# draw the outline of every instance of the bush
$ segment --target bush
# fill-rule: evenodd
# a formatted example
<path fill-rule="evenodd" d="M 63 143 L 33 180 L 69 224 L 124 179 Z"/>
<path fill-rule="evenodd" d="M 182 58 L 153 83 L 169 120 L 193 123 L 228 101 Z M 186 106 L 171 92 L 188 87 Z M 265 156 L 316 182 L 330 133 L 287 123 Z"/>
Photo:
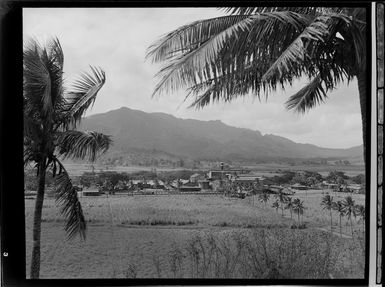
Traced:
<path fill-rule="evenodd" d="M 255 229 L 246 233 L 235 231 L 220 235 L 215 235 L 211 233 L 194 237 L 186 244 L 181 247 L 175 245 L 174 249 L 168 253 L 168 266 L 156 266 L 157 270 L 162 270 L 162 277 L 173 276 L 177 278 L 240 278 L 273 279 L 285 278 L 290 279 L 312 279 L 329 278 L 333 267 L 332 263 L 338 258 L 339 253 L 332 249 L 331 238 L 328 233 L 316 232 L 309 232 L 277 229 L 261 230 Z"/>
<path fill-rule="evenodd" d="M 295 224 L 291 225 L 291 229 L 306 229 L 307 227 L 305 223 L 303 223 L 299 225 Z"/>

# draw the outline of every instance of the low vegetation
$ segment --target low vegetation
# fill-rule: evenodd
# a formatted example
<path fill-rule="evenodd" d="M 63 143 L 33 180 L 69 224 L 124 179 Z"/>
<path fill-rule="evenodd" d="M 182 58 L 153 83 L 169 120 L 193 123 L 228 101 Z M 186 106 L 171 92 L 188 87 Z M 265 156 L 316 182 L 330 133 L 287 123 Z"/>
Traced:
<path fill-rule="evenodd" d="M 335 264 L 340 256 L 344 256 L 338 246 L 341 242 L 336 243 L 334 238 L 326 233 L 318 232 L 309 232 L 284 230 L 276 229 L 253 229 L 247 232 L 241 231 L 236 231 L 220 234 L 208 233 L 195 236 L 183 245 L 177 244 L 168 253 L 168 260 L 161 266 L 158 261 L 154 267 L 158 272 L 159 277 L 190 278 L 244 278 L 267 279 L 296 279 L 300 278 L 307 279 L 318 278 L 327 279 L 338 275 L 343 270 L 338 270 L 339 266 Z M 353 243 L 349 242 L 351 249 Z"/>
<path fill-rule="evenodd" d="M 284 210 L 278 209 L 278 214 L 270 206 L 275 199 L 273 195 L 268 196 L 266 201 L 253 200 L 251 196 L 244 199 L 223 197 L 216 195 L 177 195 L 86 197 L 80 197 L 89 228 L 87 241 L 66 241 L 62 227 L 64 222 L 55 206 L 54 199 L 46 198 L 43 210 L 43 232 L 45 240 L 42 246 L 42 252 L 45 258 L 42 262 L 42 278 L 151 278 L 155 277 L 170 278 L 178 277 L 189 278 L 205 277 L 246 278 L 327 278 L 363 278 L 364 248 L 362 232 L 358 232 L 362 227 L 361 216 L 351 217 L 355 240 L 351 239 L 350 220 L 342 226 L 342 237 L 334 233 L 330 233 L 330 215 L 319 206 L 323 196 L 321 191 L 313 192 L 309 191 L 308 195 L 298 193 L 293 197 L 286 197 Z M 33 202 L 26 199 L 27 243 L 27 251 L 31 248 L 30 238 Z M 294 202 L 296 198 L 303 204 L 304 212 L 295 213 Z M 355 201 L 359 206 L 365 198 L 360 195 L 353 195 Z M 292 219 L 287 205 L 292 202 Z M 230 249 L 231 256 L 226 255 L 225 251 Z M 337 222 L 333 222 L 333 228 L 338 227 Z M 339 196 L 334 195 L 337 203 Z"/>

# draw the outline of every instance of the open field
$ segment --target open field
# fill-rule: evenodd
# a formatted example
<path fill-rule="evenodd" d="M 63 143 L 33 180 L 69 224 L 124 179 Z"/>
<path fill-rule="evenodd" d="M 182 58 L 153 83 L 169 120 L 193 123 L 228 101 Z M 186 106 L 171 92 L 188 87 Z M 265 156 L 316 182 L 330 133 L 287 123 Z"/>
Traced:
<path fill-rule="evenodd" d="M 170 265 L 170 256 L 177 246 L 182 249 L 191 246 L 191 240 L 197 236 L 215 236 L 219 240 L 238 234 L 250 239 L 254 233 L 271 232 L 270 251 L 274 252 L 280 248 L 281 244 L 291 244 L 287 239 L 293 237 L 294 242 L 302 242 L 295 236 L 306 237 L 304 244 L 312 244 L 313 254 L 324 253 L 316 251 L 317 246 L 323 245 L 330 233 L 317 229 L 322 227 L 330 231 L 330 219 L 327 213 L 322 211 L 319 205 L 322 195 L 321 191 L 309 191 L 307 196 L 304 191 L 295 195 L 304 200 L 306 208 L 303 221 L 307 222 L 308 229 L 298 230 L 289 229 L 296 222 L 291 219 L 289 211 L 285 209 L 285 216 L 281 217 L 281 211 L 276 212 L 271 206 L 272 198 L 267 208 L 255 198 L 249 197 L 245 199 L 227 198 L 216 195 L 170 195 L 134 196 L 84 197 L 80 198 L 88 224 L 87 240 L 83 242 L 78 238 L 67 240 L 63 228 L 64 222 L 53 199 L 45 198 L 43 212 L 41 278 L 138 278 L 171 277 L 175 276 Z M 345 238 L 333 234 L 331 247 L 333 254 L 338 254 L 338 258 L 332 262 L 328 276 L 336 278 L 362 278 L 363 274 L 364 259 L 357 240 L 349 239 L 350 227 L 344 225 Z M 26 220 L 27 274 L 29 274 L 29 268 L 31 252 L 32 222 L 34 200 L 26 198 Z M 316 258 L 306 258 L 302 254 L 293 266 L 301 267 L 306 262 Z M 264 274 L 247 274 L 236 272 L 233 276 L 251 276 L 259 278 Z M 179 277 L 194 277 L 189 268 L 185 266 L 185 273 Z M 352 195 L 357 203 L 363 203 L 364 199 L 363 195 Z M 355 229 L 358 233 L 361 223 L 353 220 Z M 335 229 L 339 232 L 337 219 L 335 215 Z M 244 271 L 243 265 L 239 264 L 239 269 Z M 283 274 L 294 274 L 286 270 Z"/>

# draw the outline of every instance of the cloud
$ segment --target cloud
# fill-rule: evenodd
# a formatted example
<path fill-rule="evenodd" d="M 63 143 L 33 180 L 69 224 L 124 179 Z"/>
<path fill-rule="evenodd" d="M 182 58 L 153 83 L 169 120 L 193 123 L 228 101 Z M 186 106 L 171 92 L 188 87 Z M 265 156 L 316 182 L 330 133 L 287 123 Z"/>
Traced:
<path fill-rule="evenodd" d="M 23 12 L 23 32 L 25 38 L 33 36 L 42 41 L 56 35 L 61 42 L 65 55 L 65 74 L 69 84 L 81 71 L 87 71 L 89 64 L 102 67 L 106 72 L 107 80 L 93 108 L 88 114 L 101 113 L 124 106 L 149 112 L 162 112 L 172 114 L 178 117 L 206 120 L 220 120 L 226 124 L 260 131 L 265 134 L 275 134 L 287 137 L 295 141 L 330 147 L 347 147 L 362 144 L 361 122 L 357 84 L 354 80 L 350 85 L 342 85 L 331 93 L 325 104 L 321 105 L 302 115 L 286 110 L 284 105 L 286 100 L 306 83 L 306 79 L 297 80 L 293 86 L 271 94 L 267 101 L 261 101 L 251 96 L 237 99 L 230 103 L 216 103 L 201 110 L 187 109 L 189 102 L 183 103 L 185 92 L 181 91 L 155 98 L 150 97 L 157 80 L 153 77 L 160 67 L 145 60 L 146 49 L 163 35 L 181 26 L 194 21 L 224 15 L 222 11 L 212 8 L 86 8 L 25 8 Z"/>

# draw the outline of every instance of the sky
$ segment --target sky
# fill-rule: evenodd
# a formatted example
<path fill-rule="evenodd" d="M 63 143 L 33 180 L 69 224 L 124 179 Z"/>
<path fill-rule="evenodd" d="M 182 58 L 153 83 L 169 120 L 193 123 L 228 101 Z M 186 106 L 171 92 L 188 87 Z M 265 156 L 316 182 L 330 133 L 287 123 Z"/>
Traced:
<path fill-rule="evenodd" d="M 99 93 L 93 108 L 87 112 L 87 115 L 102 113 L 123 107 L 150 112 L 164 112 L 180 118 L 204 120 L 220 120 L 228 125 L 256 130 L 264 134 L 273 134 L 285 137 L 300 143 L 309 143 L 324 147 L 339 148 L 347 148 L 362 144 L 361 120 L 357 84 L 355 80 L 348 85 L 343 84 L 330 93 L 326 103 L 316 107 L 305 114 L 299 114 L 285 109 L 284 101 L 306 84 L 306 79 L 299 80 L 291 87 L 270 94 L 267 101 L 261 101 L 251 96 L 237 99 L 229 103 L 215 103 L 200 110 L 188 108 L 190 101 L 183 102 L 186 92 L 183 90 L 153 98 L 151 96 L 158 79 L 154 77 L 160 66 L 152 64 L 150 60 L 145 59 L 146 49 L 163 35 L 181 26 L 194 21 L 225 15 L 223 11 L 213 8 L 24 8 L 23 13 L 23 39 L 35 38 L 42 44 L 51 37 L 58 37 L 64 52 L 64 68 L 66 83 L 68 87 L 80 72 L 89 71 L 89 65 L 102 67 L 106 74 L 106 83 Z"/>

